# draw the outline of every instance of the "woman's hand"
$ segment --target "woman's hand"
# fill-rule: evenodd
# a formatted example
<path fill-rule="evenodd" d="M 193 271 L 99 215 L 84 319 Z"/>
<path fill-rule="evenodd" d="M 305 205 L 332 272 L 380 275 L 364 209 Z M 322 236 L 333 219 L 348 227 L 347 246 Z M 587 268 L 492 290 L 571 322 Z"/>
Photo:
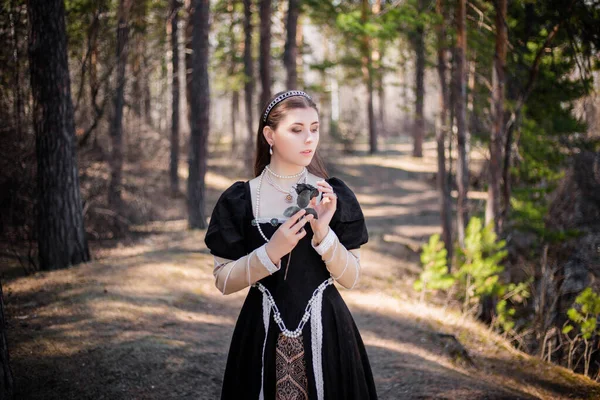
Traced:
<path fill-rule="evenodd" d="M 265 248 L 269 257 L 274 264 L 277 264 L 282 257 L 289 253 L 306 234 L 305 223 L 313 220 L 314 216 L 310 214 L 305 216 L 306 211 L 305 209 L 301 209 L 284 222 L 275 232 L 267 244 Z"/>
<path fill-rule="evenodd" d="M 333 188 L 325 180 L 317 181 L 317 187 L 319 191 L 323 193 L 321 202 L 318 205 L 316 196 L 310 202 L 309 207 L 314 208 L 319 218 L 310 221 L 314 239 L 318 245 L 328 232 L 330 222 L 336 210 L 337 204 L 337 196 L 333 192 Z"/>

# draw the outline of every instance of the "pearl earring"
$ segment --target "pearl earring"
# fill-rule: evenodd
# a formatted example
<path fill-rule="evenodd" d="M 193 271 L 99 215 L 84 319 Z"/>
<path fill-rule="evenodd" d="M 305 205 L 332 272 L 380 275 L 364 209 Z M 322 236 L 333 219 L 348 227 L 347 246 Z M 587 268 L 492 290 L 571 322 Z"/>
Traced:
<path fill-rule="evenodd" d="M 272 145 L 270 145 L 270 150 L 269 151 L 270 155 L 273 155 Z"/>

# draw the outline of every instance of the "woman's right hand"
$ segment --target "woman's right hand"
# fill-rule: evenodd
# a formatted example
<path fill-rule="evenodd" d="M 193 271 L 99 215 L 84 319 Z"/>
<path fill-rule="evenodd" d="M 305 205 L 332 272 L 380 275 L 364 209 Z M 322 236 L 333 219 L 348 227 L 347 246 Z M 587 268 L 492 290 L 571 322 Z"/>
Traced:
<path fill-rule="evenodd" d="M 278 264 L 278 263 L 282 257 L 289 253 L 306 234 L 305 224 L 314 218 L 312 214 L 305 215 L 306 211 L 305 209 L 301 209 L 282 224 L 275 232 L 267 244 L 265 248 L 269 257 L 274 264 Z"/>

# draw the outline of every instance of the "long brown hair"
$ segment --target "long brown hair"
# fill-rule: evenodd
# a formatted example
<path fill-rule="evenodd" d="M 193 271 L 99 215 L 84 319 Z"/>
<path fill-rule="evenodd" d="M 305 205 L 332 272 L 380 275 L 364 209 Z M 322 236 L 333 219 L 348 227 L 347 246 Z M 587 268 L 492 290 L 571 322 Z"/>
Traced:
<path fill-rule="evenodd" d="M 278 96 L 285 92 L 279 92 L 272 97 L 264 106 L 260 116 L 260 121 L 257 133 L 256 148 L 256 157 L 254 167 L 254 171 L 255 177 L 261 174 L 265 166 L 270 163 L 271 157 L 269 150 L 269 145 L 263 134 L 264 127 L 269 125 L 274 131 L 288 111 L 293 109 L 312 108 L 319 113 L 317 106 L 312 100 L 304 96 L 292 96 L 278 103 L 270 112 L 266 122 L 262 119 L 268 105 Z M 320 156 L 317 148 L 311 161 L 307 168 L 308 172 L 323 178 L 329 178 L 326 168 Z"/>

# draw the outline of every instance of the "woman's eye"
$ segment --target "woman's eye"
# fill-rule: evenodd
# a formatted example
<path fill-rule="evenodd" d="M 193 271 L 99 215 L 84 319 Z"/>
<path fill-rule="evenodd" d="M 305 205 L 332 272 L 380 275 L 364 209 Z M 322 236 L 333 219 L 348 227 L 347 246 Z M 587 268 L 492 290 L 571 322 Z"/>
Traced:
<path fill-rule="evenodd" d="M 314 133 L 318 133 L 319 131 L 319 129 L 313 129 L 312 132 Z"/>
<path fill-rule="evenodd" d="M 292 131 L 295 133 L 301 133 L 302 131 L 303 130 L 295 129 Z"/>

